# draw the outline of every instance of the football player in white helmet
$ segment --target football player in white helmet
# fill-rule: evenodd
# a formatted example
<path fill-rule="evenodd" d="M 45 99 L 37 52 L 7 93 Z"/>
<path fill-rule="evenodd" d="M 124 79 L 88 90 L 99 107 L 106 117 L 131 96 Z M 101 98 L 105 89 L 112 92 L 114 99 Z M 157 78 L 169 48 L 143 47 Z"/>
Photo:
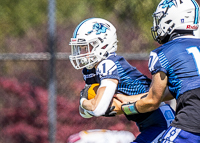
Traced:
<path fill-rule="evenodd" d="M 199 14 L 198 5 L 196 1 L 194 0 L 162 0 L 159 4 L 156 10 L 153 14 L 153 26 L 151 29 L 153 38 L 158 42 L 158 43 L 163 44 L 171 40 L 176 36 L 177 37 L 188 34 L 193 35 L 193 31 L 197 30 L 199 26 Z"/>
<path fill-rule="evenodd" d="M 187 1 L 183 0 L 163 0 L 159 5 L 157 8 L 155 13 L 153 13 L 153 26 L 151 30 L 152 32 L 153 37 L 158 43 L 163 44 L 167 42 L 173 38 L 175 36 L 180 36 L 186 34 L 193 34 L 193 31 L 197 30 L 199 25 L 198 26 L 198 21 L 199 17 L 198 10 L 195 8 L 199 6 L 198 5 L 195 0 L 191 0 Z"/>
<path fill-rule="evenodd" d="M 71 39 L 70 45 L 72 45 L 71 52 L 72 50 L 72 55 L 69 56 L 71 62 L 75 69 L 81 69 L 85 67 L 88 69 L 92 69 L 96 64 L 102 60 L 107 58 L 109 54 L 116 51 L 117 49 L 117 39 L 116 30 L 114 26 L 109 22 L 103 19 L 97 19 L 91 18 L 93 19 L 88 19 L 79 24 L 75 30 L 72 38 Z M 94 21 L 97 20 L 99 21 Z"/>
<path fill-rule="evenodd" d="M 70 42 L 72 54 L 69 57 L 71 62 L 75 69 L 83 69 L 82 72 L 85 80 L 86 86 L 82 91 L 80 95 L 80 107 L 82 110 L 80 113 L 82 117 L 86 118 L 90 118 L 93 116 L 113 116 L 117 113 L 112 111 L 114 109 L 110 105 L 112 101 L 115 94 L 124 94 L 128 96 L 139 94 L 143 94 L 144 97 L 148 91 L 151 81 L 149 78 L 144 75 L 134 67 L 129 64 L 123 57 L 116 54 L 115 52 L 117 49 L 117 36 L 115 27 L 108 21 L 104 19 L 98 18 L 90 18 L 92 19 L 87 19 L 80 23 L 76 28 Z M 171 122 L 174 118 L 174 113 L 170 106 L 165 104 L 166 103 L 161 103 L 159 108 L 156 110 L 148 113 L 133 115 L 127 112 L 124 114 L 128 120 L 131 120 L 136 122 L 141 132 L 133 143 L 145 143 L 156 142 L 161 134 L 169 126 Z M 93 98 L 88 100 L 87 95 L 88 86 L 94 83 L 100 83 L 99 87 L 97 91 L 97 95 Z"/>
<path fill-rule="evenodd" d="M 190 143 L 200 143 L 200 71 L 200 39 L 195 32 L 199 26 L 199 7 L 198 3 L 194 0 L 162 0 L 158 5 L 157 9 L 153 15 L 154 21 L 152 30 L 153 34 L 153 38 L 159 43 L 164 44 L 158 48 L 150 52 L 149 69 L 152 74 L 152 82 L 149 91 L 148 95 L 144 98 L 133 103 L 129 106 L 133 114 L 150 112 L 158 108 L 164 96 L 163 94 L 167 85 L 171 93 L 176 100 L 177 103 L 175 120 L 173 121 L 171 125 L 166 132 L 165 132 L 159 142 L 166 143 Z M 130 97 L 134 99 L 134 96 Z"/>

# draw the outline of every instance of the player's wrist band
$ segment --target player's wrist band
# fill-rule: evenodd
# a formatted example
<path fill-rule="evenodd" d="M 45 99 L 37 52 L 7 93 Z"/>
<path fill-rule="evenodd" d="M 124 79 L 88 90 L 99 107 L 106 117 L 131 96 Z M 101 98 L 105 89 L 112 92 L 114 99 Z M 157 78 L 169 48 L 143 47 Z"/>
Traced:
<path fill-rule="evenodd" d="M 123 104 L 121 107 L 122 111 L 127 115 L 139 114 L 139 111 L 137 109 L 135 104 L 137 103 L 135 102 L 131 103 Z"/>

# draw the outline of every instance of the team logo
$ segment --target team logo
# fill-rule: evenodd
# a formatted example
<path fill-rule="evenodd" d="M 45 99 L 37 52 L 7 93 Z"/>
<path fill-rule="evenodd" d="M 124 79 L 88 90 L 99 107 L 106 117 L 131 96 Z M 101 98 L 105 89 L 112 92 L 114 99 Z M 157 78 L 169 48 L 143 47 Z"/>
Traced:
<path fill-rule="evenodd" d="M 95 23 L 93 26 L 93 30 L 89 31 L 88 34 L 93 33 L 91 32 L 96 32 L 96 35 L 98 35 L 102 33 L 106 33 L 106 30 L 109 28 L 104 25 L 106 24 L 100 23 Z"/>
<path fill-rule="evenodd" d="M 198 26 L 192 25 L 194 26 L 190 25 L 187 25 L 186 29 L 190 29 L 194 30 L 198 29 Z"/>
<path fill-rule="evenodd" d="M 171 8 L 174 4 L 175 7 L 176 1 L 174 0 L 165 0 L 164 2 L 159 5 L 160 6 L 162 6 L 162 8 L 166 8 L 167 7 Z"/>

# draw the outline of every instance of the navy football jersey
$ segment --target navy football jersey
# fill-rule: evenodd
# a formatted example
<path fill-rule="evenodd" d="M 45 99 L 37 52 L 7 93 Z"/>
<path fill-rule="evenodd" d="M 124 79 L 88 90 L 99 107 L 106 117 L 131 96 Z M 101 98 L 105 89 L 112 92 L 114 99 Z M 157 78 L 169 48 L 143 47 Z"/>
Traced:
<path fill-rule="evenodd" d="M 180 37 L 164 44 L 150 53 L 149 65 L 149 69 L 152 74 L 152 75 L 160 71 L 164 72 L 168 77 L 168 86 L 171 93 L 176 99 L 185 92 L 190 90 L 195 89 L 200 87 L 200 39 L 189 37 Z"/>
<path fill-rule="evenodd" d="M 116 91 L 116 93 L 120 93 L 128 95 L 134 95 L 142 93 L 148 92 L 151 80 L 146 76 L 144 75 L 134 67 L 129 64 L 122 56 L 119 56 L 115 53 L 111 54 L 110 54 L 108 58 L 100 62 L 98 66 L 97 65 L 96 73 L 98 76 L 97 80 L 98 80 L 99 84 L 103 79 L 117 79 L 118 81 L 118 85 Z"/>
<path fill-rule="evenodd" d="M 101 61 L 98 65 L 96 69 L 94 68 L 90 70 L 84 68 L 82 72 L 85 80 L 86 84 L 99 83 L 101 83 L 101 80 L 106 79 L 116 79 L 118 80 L 118 84 L 115 94 L 119 93 L 127 95 L 135 95 L 143 93 L 148 92 L 151 81 L 148 77 L 144 75 L 134 67 L 129 64 L 122 56 L 119 56 L 115 53 L 111 53 L 107 59 Z M 131 120 L 136 122 L 140 122 L 142 121 L 152 114 L 154 112 L 149 112 L 147 113 L 143 113 L 135 115 L 126 116 L 128 120 Z"/>

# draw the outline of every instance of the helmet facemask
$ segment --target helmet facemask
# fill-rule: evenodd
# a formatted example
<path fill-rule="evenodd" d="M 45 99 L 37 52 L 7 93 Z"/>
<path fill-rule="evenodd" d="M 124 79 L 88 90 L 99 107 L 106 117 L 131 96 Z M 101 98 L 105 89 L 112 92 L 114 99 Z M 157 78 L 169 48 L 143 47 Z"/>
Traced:
<path fill-rule="evenodd" d="M 94 39 L 93 41 L 87 43 L 87 42 L 73 42 L 71 41 L 76 41 L 76 39 L 72 38 L 70 43 L 71 47 L 71 55 L 69 57 L 71 62 L 75 69 L 81 69 L 85 67 L 88 69 L 92 69 L 96 64 L 98 61 L 98 60 L 94 52 L 93 52 L 96 48 L 98 42 L 99 41 Z M 78 40 L 80 41 L 80 39 Z"/>
<path fill-rule="evenodd" d="M 152 36 L 154 40 L 158 42 L 160 44 L 166 43 L 167 42 L 169 38 L 168 34 L 170 33 L 171 29 L 172 27 L 173 29 L 174 24 L 170 25 L 172 26 L 167 26 L 169 27 L 167 31 L 163 29 L 162 28 L 160 23 L 163 18 L 166 17 L 168 9 L 168 7 L 164 13 L 164 11 L 156 12 L 158 13 L 153 13 L 153 27 L 151 29 Z M 169 24 L 170 24 L 171 21 L 170 20 L 164 23 Z"/>

